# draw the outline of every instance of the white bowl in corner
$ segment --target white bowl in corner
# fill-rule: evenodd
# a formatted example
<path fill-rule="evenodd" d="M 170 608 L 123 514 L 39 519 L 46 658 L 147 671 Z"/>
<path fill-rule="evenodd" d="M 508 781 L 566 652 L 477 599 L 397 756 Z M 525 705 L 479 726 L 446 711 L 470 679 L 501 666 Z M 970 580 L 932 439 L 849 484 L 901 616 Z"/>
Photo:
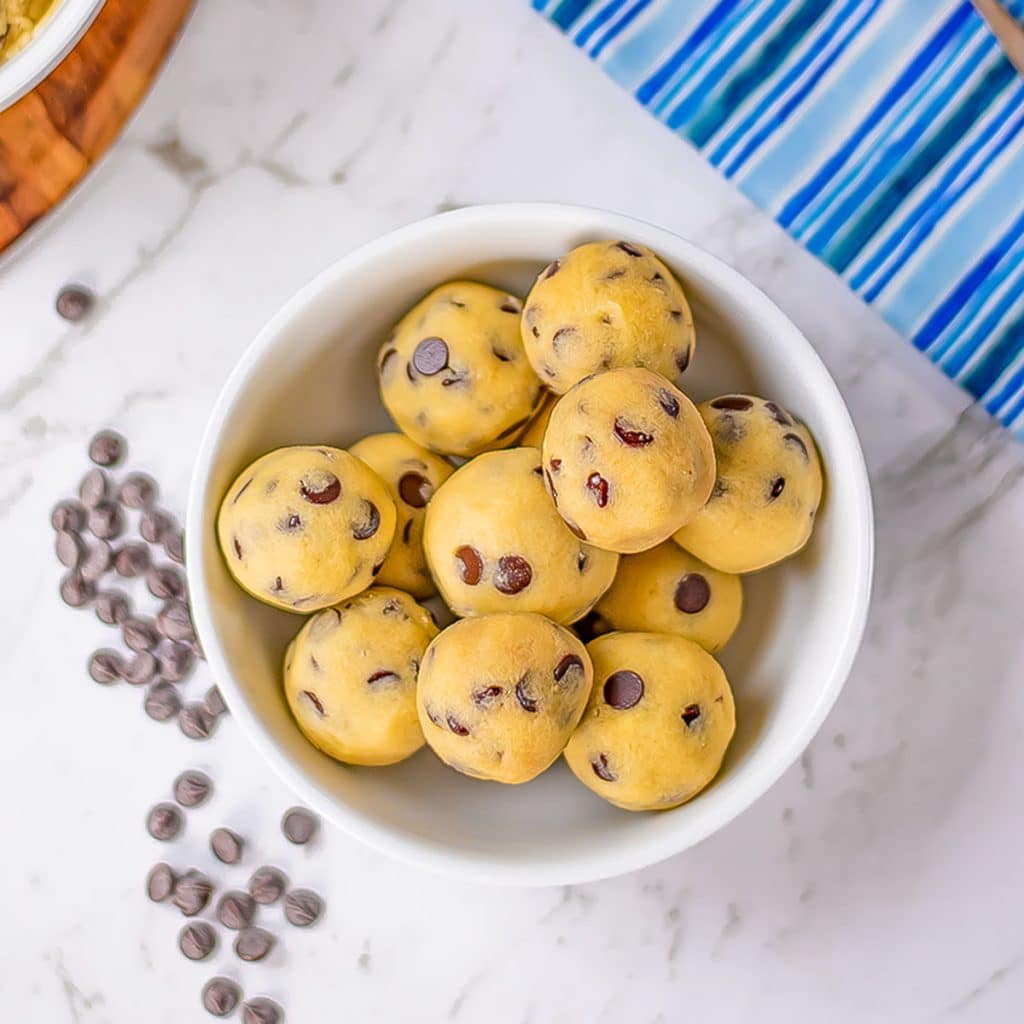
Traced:
<path fill-rule="evenodd" d="M 197 458 L 187 517 L 188 574 L 198 632 L 211 667 L 235 718 L 270 764 L 306 803 L 350 834 L 385 853 L 448 874 L 494 883 L 537 885 L 576 883 L 636 870 L 686 849 L 719 829 L 759 798 L 800 755 L 824 720 L 846 679 L 859 644 L 868 608 L 873 558 L 873 523 L 869 485 L 859 441 L 839 391 L 811 345 L 779 309 L 740 274 L 693 244 L 654 226 L 613 213 L 556 204 L 511 204 L 463 208 L 403 227 L 346 255 L 299 292 L 260 333 L 234 369 L 215 405 Z M 603 238 L 636 240 L 653 248 L 679 274 L 694 309 L 699 345 L 683 386 L 697 402 L 726 391 L 751 390 L 778 400 L 807 421 L 819 445 L 827 473 L 826 495 L 811 543 L 797 558 L 746 579 L 746 619 L 721 657 L 736 694 L 738 729 L 720 775 L 710 788 L 689 804 L 663 813 L 628 813 L 606 804 L 579 784 L 560 761 L 536 781 L 516 787 L 472 780 L 446 768 L 426 748 L 401 766 L 356 769 L 336 763 L 307 743 L 290 716 L 279 681 L 283 649 L 303 620 L 256 603 L 231 581 L 215 543 L 215 517 L 221 497 L 238 472 L 252 459 L 280 445 L 323 443 L 342 446 L 389 426 L 375 387 L 375 352 L 384 333 L 426 291 L 447 279 L 471 277 L 524 295 L 540 268 L 578 243 Z"/>

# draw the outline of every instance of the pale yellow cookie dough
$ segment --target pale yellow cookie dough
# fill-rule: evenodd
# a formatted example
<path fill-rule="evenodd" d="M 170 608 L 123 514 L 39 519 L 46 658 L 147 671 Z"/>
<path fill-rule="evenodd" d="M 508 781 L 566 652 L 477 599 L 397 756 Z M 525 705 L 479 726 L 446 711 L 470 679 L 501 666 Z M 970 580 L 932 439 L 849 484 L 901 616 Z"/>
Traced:
<path fill-rule="evenodd" d="M 518 442 L 519 446 L 541 448 L 545 431 L 558 396 L 550 392 L 545 392 L 545 395 L 537 411 L 529 422 Z"/>
<path fill-rule="evenodd" d="M 466 456 L 510 444 L 518 437 L 540 399 L 541 384 L 526 358 L 519 331 L 520 300 L 506 292 L 480 283 L 457 281 L 437 287 L 407 313 L 381 347 L 377 360 L 382 401 L 400 429 L 414 441 L 438 453 Z"/>
<path fill-rule="evenodd" d="M 491 615 L 457 621 L 442 632 L 428 648 L 420 672 L 416 698 L 420 721 L 427 742 L 443 761 L 460 772 L 478 778 L 513 784 L 526 782 L 543 772 L 560 754 L 585 707 L 593 678 L 590 659 L 583 644 L 568 630 L 537 614 L 522 613 Z"/>
<path fill-rule="evenodd" d="M 715 480 L 714 453 L 710 436 L 692 402 L 664 378 L 648 369 L 620 368 L 588 378 L 573 387 L 554 407 L 543 442 L 543 464 L 548 488 L 563 518 L 575 533 L 600 548 L 627 553 L 647 550 L 669 537 L 696 514 L 708 498 Z"/>
<path fill-rule="evenodd" d="M 436 490 L 454 472 L 451 464 L 398 433 L 384 433 L 365 437 L 349 449 L 350 453 L 365 461 L 386 484 L 395 503 L 398 515 L 394 539 L 383 566 L 375 579 L 378 584 L 393 586 L 407 591 L 419 599 L 429 596 L 436 590 L 425 561 L 422 539 L 426 506 Z"/>
<path fill-rule="evenodd" d="M 735 709 L 730 686 L 718 662 L 697 644 L 676 635 L 645 632 L 616 632 L 595 639 L 587 647 L 594 665 L 594 685 L 585 714 L 565 749 L 565 760 L 578 779 L 602 798 L 626 810 L 657 810 L 675 807 L 693 798 L 710 783 L 718 772 L 735 729 Z"/>
<path fill-rule="evenodd" d="M 560 395 L 589 374 L 617 367 L 645 366 L 674 381 L 680 377 L 692 360 L 695 344 L 694 320 L 681 286 L 666 265 L 646 246 L 624 241 L 600 241 L 579 246 L 543 270 L 526 299 L 521 329 L 528 357 L 545 385 Z"/>
<path fill-rule="evenodd" d="M 509 611 L 537 612 L 559 622 L 569 623 L 583 616 L 613 581 L 619 556 L 593 547 L 573 535 L 559 516 L 544 487 L 539 449 L 516 448 L 483 454 L 456 471 L 439 489 L 427 509 L 423 550 L 442 597 L 459 617 Z"/>
<path fill-rule="evenodd" d="M 741 582 L 738 576 L 715 570 L 669 540 L 648 551 L 623 557 L 613 584 L 596 605 L 595 612 L 613 630 L 645 630 L 677 634 L 695 642 L 712 654 L 723 647 L 734 633 L 740 621 L 743 603 Z"/>
<path fill-rule="evenodd" d="M 225 495 L 217 519 L 218 542 L 229 572 L 248 593 L 266 603 L 282 609 L 306 613 L 332 605 L 368 587 L 383 564 L 395 532 L 396 509 L 384 483 L 365 463 L 343 450 L 322 446 L 297 446 L 275 450 L 258 459 L 240 473 Z"/>
<path fill-rule="evenodd" d="M 0 0 L 0 64 L 24 48 L 32 39 L 44 20 L 49 16 L 56 4 L 55 0 Z"/>
<path fill-rule="evenodd" d="M 389 587 L 375 587 L 311 617 L 288 646 L 284 660 L 284 685 L 287 702 L 302 732 L 318 749 L 342 762 L 361 765 L 388 765 L 408 758 L 424 744 L 416 708 L 416 678 L 425 650 L 438 631 L 428 611 L 417 604 L 408 594 Z"/>
<path fill-rule="evenodd" d="M 717 462 L 717 479 L 709 502 L 672 537 L 676 542 L 705 562 L 725 572 L 744 573 L 767 567 L 799 551 L 809 540 L 822 493 L 822 469 L 813 438 L 805 425 L 776 403 L 748 395 L 727 395 L 705 402 L 698 408 L 713 438 Z"/>

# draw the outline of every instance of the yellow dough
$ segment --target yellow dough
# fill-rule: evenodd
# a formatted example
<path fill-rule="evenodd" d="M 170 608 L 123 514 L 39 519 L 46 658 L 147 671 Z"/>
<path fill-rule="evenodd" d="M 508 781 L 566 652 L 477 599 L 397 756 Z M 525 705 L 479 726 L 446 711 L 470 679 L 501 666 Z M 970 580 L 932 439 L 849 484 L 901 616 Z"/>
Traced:
<path fill-rule="evenodd" d="M 585 708 L 593 677 L 590 659 L 584 646 L 569 630 L 533 613 L 492 615 L 458 621 L 443 631 L 428 648 L 418 677 L 417 700 L 420 722 L 429 745 L 443 761 L 460 772 L 478 778 L 513 784 L 529 781 L 557 760 Z"/>
<path fill-rule="evenodd" d="M 578 536 L 601 548 L 627 553 L 645 550 L 668 538 L 705 504 L 715 480 L 715 465 L 712 441 L 694 405 L 674 386 L 651 370 L 632 368 L 609 371 L 584 380 L 571 389 L 555 406 L 544 438 L 543 461 L 546 482 L 562 516 Z"/>
<path fill-rule="evenodd" d="M 439 489 L 427 509 L 424 537 L 424 553 L 443 599 L 460 617 L 510 611 L 537 612 L 564 624 L 582 617 L 613 581 L 619 556 L 581 542 L 564 524 L 545 490 L 537 448 L 517 448 L 483 454 L 456 471 Z"/>
<path fill-rule="evenodd" d="M 597 638 L 587 646 L 594 665 L 594 685 L 585 714 L 565 749 L 565 760 L 578 779 L 598 795 L 625 810 L 659 810 L 677 806 L 695 797 L 716 776 L 735 729 L 735 709 L 730 686 L 718 662 L 700 646 L 682 637 L 661 633 L 619 632 Z"/>
<path fill-rule="evenodd" d="M 736 630 L 742 614 L 742 584 L 738 576 L 717 571 L 669 541 L 648 551 L 623 557 L 613 584 L 597 603 L 594 611 L 613 630 L 647 630 L 677 634 L 695 642 L 712 654 L 724 646 Z"/>
<path fill-rule="evenodd" d="M 523 446 L 541 448 L 544 435 L 550 419 L 551 414 L 558 397 L 550 392 L 546 392 L 540 406 L 528 424 L 517 444 Z"/>
<path fill-rule="evenodd" d="M 805 425 L 776 403 L 747 395 L 727 395 L 705 402 L 698 408 L 712 435 L 717 461 L 717 480 L 708 504 L 675 534 L 673 540 L 705 562 L 725 572 L 744 573 L 767 567 L 799 551 L 810 538 L 822 492 L 822 469 L 813 439 Z"/>
<path fill-rule="evenodd" d="M 422 536 L 426 505 L 436 490 L 453 472 L 453 467 L 442 458 L 430 452 L 398 433 L 384 433 L 365 437 L 349 449 L 350 453 L 363 460 L 377 473 L 387 486 L 395 503 L 398 515 L 394 539 L 383 566 L 376 578 L 376 583 L 397 587 L 419 598 L 430 596 L 435 590 L 423 552 Z"/>
<path fill-rule="evenodd" d="M 287 702 L 302 732 L 316 747 L 341 762 L 363 765 L 388 765 L 413 755 L 425 743 L 416 709 L 416 678 L 425 650 L 438 631 L 429 612 L 403 592 L 387 587 L 376 587 L 310 617 L 287 648 L 284 661 L 284 685 Z"/>
<path fill-rule="evenodd" d="M 282 609 L 304 613 L 324 608 L 367 588 L 383 564 L 395 531 L 396 509 L 383 482 L 365 463 L 343 450 L 328 447 L 298 446 L 273 450 L 247 467 L 231 485 L 220 507 L 217 523 L 218 542 L 229 571 L 242 588 L 261 601 Z"/>
<path fill-rule="evenodd" d="M 468 456 L 513 442 L 536 408 L 542 388 L 526 357 L 519 332 L 520 300 L 506 292 L 478 283 L 459 281 L 437 287 L 407 313 L 382 346 L 377 359 L 383 403 L 400 429 L 417 443 L 439 453 Z"/>
<path fill-rule="evenodd" d="M 561 395 L 587 375 L 611 368 L 641 366 L 657 371 L 672 381 L 678 379 L 690 363 L 695 345 L 693 317 L 682 289 L 670 270 L 651 250 L 639 244 L 620 241 L 600 241 L 579 246 L 543 270 L 526 299 L 521 331 L 528 356 L 540 379 L 552 390 Z"/>

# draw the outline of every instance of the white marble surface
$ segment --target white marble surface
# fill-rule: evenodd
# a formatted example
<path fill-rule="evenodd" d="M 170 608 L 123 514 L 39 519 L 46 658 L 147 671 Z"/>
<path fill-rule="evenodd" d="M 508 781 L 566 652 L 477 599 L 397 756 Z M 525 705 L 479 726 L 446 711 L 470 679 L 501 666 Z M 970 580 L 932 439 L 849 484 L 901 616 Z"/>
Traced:
<path fill-rule="evenodd" d="M 329 916 L 308 933 L 282 927 L 282 943 L 268 964 L 241 968 L 224 947 L 214 965 L 286 1004 L 289 1021 L 673 1022 L 678 1021 L 1016 1021 L 1024 995 L 1024 830 L 1019 811 L 1024 703 L 1020 581 L 1024 575 L 1024 461 L 1021 450 L 766 219 L 516 0 L 201 0 L 178 51 L 125 138 L 72 201 L 0 264 L 0 504 L 6 584 L 0 595 L 4 705 L 0 763 L 4 921 L 0 931 L 0 1008 L 5 1020 L 86 1024 L 204 1020 L 197 993 L 212 967 L 185 962 L 174 946 L 180 917 L 143 899 L 142 880 L 155 858 L 199 865 L 229 886 L 266 858 L 328 895 Z M 536 198 L 597 204 L 652 219 L 693 238 L 734 264 L 769 292 L 813 339 L 841 386 L 862 435 L 875 486 L 879 544 L 876 594 L 865 644 L 844 695 L 807 754 L 751 811 L 696 849 L 636 875 L 568 890 L 512 891 L 461 886 L 393 864 L 332 831 L 308 851 L 286 850 L 275 821 L 291 800 L 228 720 L 205 746 L 143 716 L 139 692 L 91 684 L 82 665 L 107 628 L 60 605 L 47 510 L 84 472 L 84 443 L 96 427 L 113 423 L 132 440 L 132 460 L 161 478 L 169 506 L 182 510 L 193 452 L 220 382 L 257 329 L 293 290 L 338 255 L 385 229 L 456 203 Z M 218 784 L 216 800 L 189 819 L 187 839 L 163 850 L 142 829 L 144 813 L 185 764 L 208 767 Z M 56 289 L 70 278 L 90 283 L 102 299 L 88 323 L 69 327 L 51 312 Z M 244 868 L 214 870 L 203 839 L 215 822 L 233 825 L 252 839 Z"/>

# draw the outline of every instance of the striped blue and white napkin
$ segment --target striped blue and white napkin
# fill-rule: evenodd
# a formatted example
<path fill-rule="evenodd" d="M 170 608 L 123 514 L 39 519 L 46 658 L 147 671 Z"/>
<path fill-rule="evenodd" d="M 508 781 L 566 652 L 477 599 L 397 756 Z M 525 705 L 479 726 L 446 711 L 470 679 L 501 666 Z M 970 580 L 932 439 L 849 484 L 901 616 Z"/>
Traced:
<path fill-rule="evenodd" d="M 698 148 L 706 158 L 878 310 L 886 319 L 1021 438 L 1024 430 L 1024 80 L 1017 74 L 970 3 L 935 0 L 531 0 L 540 10 L 668 127 Z M 1005 3 L 1018 19 L 1024 14 L 1024 0 Z"/>

